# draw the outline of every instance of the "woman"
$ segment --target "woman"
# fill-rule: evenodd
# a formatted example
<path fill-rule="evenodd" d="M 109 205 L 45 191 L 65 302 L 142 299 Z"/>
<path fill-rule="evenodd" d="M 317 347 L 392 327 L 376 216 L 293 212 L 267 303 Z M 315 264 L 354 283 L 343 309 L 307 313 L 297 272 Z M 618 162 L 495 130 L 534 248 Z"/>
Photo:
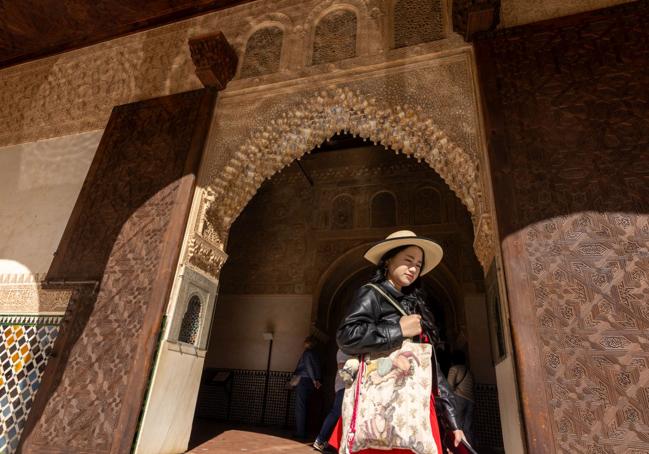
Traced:
<path fill-rule="evenodd" d="M 392 234 L 368 250 L 364 258 L 377 265 L 377 270 L 371 281 L 400 304 L 408 315 L 403 316 L 379 291 L 368 285 L 361 287 L 357 292 L 337 333 L 337 341 L 341 350 L 350 355 L 383 352 L 398 349 L 406 338 L 435 342 L 439 340 L 437 330 L 434 323 L 434 317 L 424 302 L 419 279 L 440 263 L 443 254 L 440 246 L 431 240 L 418 236 L 410 231 L 400 231 Z M 458 446 L 463 437 L 463 432 L 459 429 L 455 415 L 455 404 L 452 392 L 434 357 L 434 376 L 433 396 L 449 428 L 453 433 L 454 445 Z M 435 406 L 431 405 L 431 423 L 439 454 L 442 450 L 435 414 Z M 395 449 L 391 452 L 409 452 Z"/>

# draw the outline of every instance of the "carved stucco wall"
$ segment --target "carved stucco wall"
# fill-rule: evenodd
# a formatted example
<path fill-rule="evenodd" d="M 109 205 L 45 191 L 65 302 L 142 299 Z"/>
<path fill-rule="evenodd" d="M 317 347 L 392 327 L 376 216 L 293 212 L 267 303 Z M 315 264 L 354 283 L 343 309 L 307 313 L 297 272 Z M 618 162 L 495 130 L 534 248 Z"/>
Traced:
<path fill-rule="evenodd" d="M 339 61 L 356 56 L 357 17 L 355 12 L 343 9 L 338 9 L 329 13 L 318 21 L 315 28 L 312 57 L 311 64 L 314 65 Z"/>
<path fill-rule="evenodd" d="M 232 90 L 272 84 L 280 84 L 287 81 L 327 75 L 331 78 L 357 79 L 365 66 L 392 61 L 436 60 L 436 53 L 461 48 L 463 44 L 451 34 L 448 38 L 389 52 L 394 34 L 394 2 L 386 0 L 310 1 L 284 0 L 262 0 L 92 46 L 2 70 L 0 74 L 0 146 L 101 129 L 105 124 L 111 109 L 115 105 L 197 88 L 201 85 L 194 74 L 186 41 L 190 37 L 222 30 L 242 55 L 248 39 L 258 28 L 277 25 L 284 32 L 278 72 L 232 83 Z M 313 43 L 315 25 L 329 10 L 344 7 L 355 10 L 358 16 L 358 57 L 331 64 L 307 67 Z M 558 2 L 554 0 L 525 3 L 503 0 L 501 24 L 508 26 L 618 3 L 618 0 L 593 0 L 585 2 Z M 468 153 L 460 136 L 466 132 L 476 143 L 477 129 L 475 119 L 445 126 L 442 122 L 446 115 L 437 115 L 437 125 Z M 476 241 L 488 248 L 489 234 L 480 232 L 489 222 L 488 218 L 476 218 L 475 222 L 479 229 Z M 433 104 L 438 112 L 449 112 L 448 107 L 439 106 L 440 99 L 435 99 Z M 472 113 L 477 115 L 474 99 L 467 95 Z"/>
<path fill-rule="evenodd" d="M 280 67 L 282 72 L 275 80 L 289 80 L 307 74 L 329 72 L 336 67 L 306 68 L 311 55 L 316 23 L 331 10 L 343 8 L 357 12 L 359 51 L 358 57 L 381 54 L 386 48 L 385 38 L 388 34 L 390 12 L 387 0 L 309 0 L 261 0 L 166 26 L 116 39 L 107 42 L 5 69 L 0 72 L 0 146 L 31 141 L 103 128 L 113 106 L 198 88 L 202 86 L 195 75 L 187 43 L 187 38 L 222 31 L 242 56 L 248 39 L 256 30 L 270 26 L 278 26 L 283 32 L 284 50 Z M 253 80 L 249 85 L 260 85 L 260 80 Z"/>
<path fill-rule="evenodd" d="M 446 18 L 444 12 L 445 5 L 443 1 L 437 0 L 398 0 L 394 2 L 394 16 L 393 47 L 399 48 L 436 40 L 445 38 L 446 33 Z"/>
<path fill-rule="evenodd" d="M 215 275 L 220 267 L 225 232 L 263 180 L 337 131 L 347 129 L 427 162 L 442 176 L 471 212 L 476 233 L 475 250 L 485 267 L 494 255 L 488 198 L 483 182 L 482 143 L 471 48 L 456 35 L 444 33 L 435 41 L 391 50 L 390 38 L 394 33 L 394 3 L 388 0 L 264 1 L 251 3 L 2 71 L 0 82 L 0 144 L 14 143 L 103 127 L 113 105 L 198 88 L 186 43 L 188 38 L 221 30 L 242 55 L 250 38 L 260 28 L 277 26 L 284 32 L 277 72 L 234 80 L 221 95 L 216 112 L 200 182 L 206 194 L 186 261 Z M 317 25 L 333 11 L 353 11 L 356 18 L 356 57 L 324 64 L 311 65 Z M 274 133 L 277 141 L 272 152 L 262 157 L 260 152 Z M 251 166 L 242 173 L 236 164 L 246 161 Z M 304 115 L 309 125 L 289 116 Z"/>
<path fill-rule="evenodd" d="M 476 231 L 475 250 L 483 265 L 487 266 L 494 253 L 488 202 L 482 179 L 480 127 L 475 99 L 471 53 L 468 48 L 462 46 L 445 54 L 414 62 L 406 67 L 387 64 L 381 70 L 360 72 L 351 77 L 352 81 L 331 84 L 327 77 L 314 77 L 306 87 L 302 84 L 261 91 L 244 88 L 223 93 L 219 101 L 200 182 L 207 190 L 197 227 L 198 237 L 217 245 L 225 240 L 228 228 L 260 186 L 262 182 L 339 131 L 348 131 L 427 163 L 441 175 L 471 213 Z"/>
<path fill-rule="evenodd" d="M 473 252 L 472 224 L 467 210 L 439 176 L 428 166 L 392 153 L 378 146 L 310 155 L 302 160 L 302 166 L 313 182 L 311 186 L 295 163 L 266 182 L 233 225 L 228 242 L 228 261 L 223 268 L 220 292 L 226 294 L 310 294 L 316 291 L 318 281 L 335 260 L 355 246 L 385 237 L 386 232 L 400 228 L 412 228 L 418 233 L 436 239 L 445 249 L 444 263 L 458 281 L 477 291 L 481 290 L 482 275 L 480 266 Z M 372 225 L 372 200 L 385 193 L 395 200 L 394 222 L 377 228 Z M 417 222 L 420 212 L 429 208 L 421 203 L 421 188 L 435 189 L 441 198 L 435 209 L 439 222 Z"/>
<path fill-rule="evenodd" d="M 264 75 L 277 72 L 279 68 L 283 37 L 283 33 L 282 29 L 276 26 L 268 26 L 255 31 L 246 42 L 244 58 L 240 71 L 240 77 L 244 78 Z"/>

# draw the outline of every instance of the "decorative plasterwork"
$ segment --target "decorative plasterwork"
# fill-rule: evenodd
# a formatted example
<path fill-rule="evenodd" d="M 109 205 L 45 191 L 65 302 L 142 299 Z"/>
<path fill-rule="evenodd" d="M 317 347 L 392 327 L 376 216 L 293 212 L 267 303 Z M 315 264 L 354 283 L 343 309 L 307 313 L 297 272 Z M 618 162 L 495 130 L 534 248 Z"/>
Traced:
<path fill-rule="evenodd" d="M 197 270 L 206 274 L 217 281 L 222 267 L 227 259 L 227 255 L 223 250 L 223 244 L 219 242 L 210 239 L 209 231 L 207 235 L 202 235 L 195 232 L 190 241 L 185 262 L 187 266 L 193 270 Z"/>
<path fill-rule="evenodd" d="M 393 10 L 390 6 L 394 0 L 257 0 L 243 5 L 200 16 L 184 21 L 9 68 L 0 71 L 0 146 L 28 142 L 104 128 L 113 106 L 202 87 L 195 73 L 186 40 L 221 30 L 241 56 L 249 35 L 265 24 L 280 24 L 285 33 L 279 74 L 267 75 L 258 80 L 248 80 L 247 84 L 260 85 L 266 80 L 289 80 L 309 74 L 335 71 L 339 68 L 367 64 L 363 59 L 369 56 L 374 60 L 391 57 L 390 41 Z M 333 8 L 353 8 L 358 14 L 358 57 L 340 65 L 328 64 L 305 69 L 311 50 L 314 26 L 320 16 Z M 630 0 L 583 0 L 577 3 L 558 0 L 528 1 L 502 0 L 502 26 L 510 26 L 608 6 Z M 451 33 L 447 39 L 428 44 L 435 49 L 443 48 L 455 37 Z M 413 55 L 419 46 L 413 46 L 395 55 Z"/>
<path fill-rule="evenodd" d="M 476 208 L 482 195 L 478 180 L 479 172 L 477 161 L 450 140 L 446 133 L 431 121 L 421 117 L 416 108 L 383 107 L 373 98 L 369 98 L 345 88 L 339 88 L 334 91 L 315 93 L 294 111 L 285 112 L 267 126 L 256 131 L 240 147 L 224 168 L 224 176 L 213 181 L 214 194 L 219 201 L 214 212 L 221 221 L 220 231 L 227 229 L 264 180 L 314 148 L 338 132 L 349 132 L 425 162 L 437 171 L 463 202 L 472 215 L 476 215 Z"/>
<path fill-rule="evenodd" d="M 73 289 L 69 288 L 43 288 L 43 283 L 36 280 L 34 275 L 2 275 L 0 278 L 0 313 L 21 315 L 25 314 L 60 314 L 64 313 L 69 303 L 73 293 Z"/>
<path fill-rule="evenodd" d="M 388 0 L 260 0 L 204 15 L 180 22 L 10 68 L 0 71 L 0 146 L 26 142 L 104 128 L 113 106 L 200 88 L 201 84 L 195 74 L 187 40 L 222 31 L 240 55 L 244 52 L 246 41 L 254 31 L 265 25 L 280 25 L 285 33 L 279 73 L 248 80 L 247 85 L 261 85 L 267 80 L 292 80 L 308 74 L 330 73 L 338 69 L 338 64 L 327 64 L 306 68 L 312 48 L 315 25 L 322 15 L 339 8 L 352 9 L 358 13 L 358 57 L 344 62 L 343 67 L 366 65 L 366 57 L 383 58 L 388 54 L 386 38 L 391 21 L 385 19 Z M 410 47 L 407 53 L 417 51 Z M 445 47 L 441 42 L 435 47 Z"/>
<path fill-rule="evenodd" d="M 485 270 L 494 254 L 490 216 L 485 210 L 484 191 L 481 182 L 479 160 L 475 153 L 469 153 L 452 141 L 446 133 L 426 115 L 422 106 L 388 105 L 347 86 L 303 94 L 301 103 L 283 107 L 281 99 L 275 108 L 279 113 L 264 126 L 260 126 L 245 134 L 246 138 L 222 165 L 214 167 L 208 180 L 198 228 L 189 254 L 190 262 L 204 268 L 210 253 L 202 249 L 202 242 L 196 238 L 210 238 L 211 245 L 223 244 L 231 225 L 264 181 L 338 132 L 348 132 L 380 144 L 430 165 L 446 182 L 464 204 L 472 216 L 476 235 L 475 250 Z M 237 131 L 223 130 L 226 135 Z"/>
<path fill-rule="evenodd" d="M 474 251 L 486 275 L 486 273 L 491 263 L 495 257 L 496 252 L 495 235 L 493 227 L 492 213 L 486 213 L 481 215 L 476 226 L 474 220 L 474 243 L 473 245 Z"/>

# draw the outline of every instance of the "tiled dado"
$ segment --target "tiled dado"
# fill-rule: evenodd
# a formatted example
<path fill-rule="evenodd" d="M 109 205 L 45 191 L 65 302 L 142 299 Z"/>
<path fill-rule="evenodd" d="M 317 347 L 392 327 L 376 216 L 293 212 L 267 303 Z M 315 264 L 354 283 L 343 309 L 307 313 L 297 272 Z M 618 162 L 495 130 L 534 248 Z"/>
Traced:
<path fill-rule="evenodd" d="M 40 384 L 41 377 L 45 368 L 51 349 L 58 334 L 62 316 L 32 316 L 16 315 L 6 316 L 0 315 L 0 453 L 7 454 L 15 452 L 35 394 Z"/>

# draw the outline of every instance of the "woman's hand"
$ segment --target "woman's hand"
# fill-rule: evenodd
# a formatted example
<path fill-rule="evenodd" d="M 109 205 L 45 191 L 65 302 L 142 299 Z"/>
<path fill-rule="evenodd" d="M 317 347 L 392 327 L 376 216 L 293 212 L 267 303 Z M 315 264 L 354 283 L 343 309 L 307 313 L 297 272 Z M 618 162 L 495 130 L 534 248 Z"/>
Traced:
<path fill-rule="evenodd" d="M 454 445 L 456 448 L 460 444 L 464 437 L 464 435 L 463 431 L 458 429 L 458 430 L 453 431 L 454 439 Z"/>
<path fill-rule="evenodd" d="M 402 316 L 399 322 L 403 336 L 406 337 L 413 337 L 418 335 L 422 333 L 421 320 L 421 315 L 417 314 Z"/>

